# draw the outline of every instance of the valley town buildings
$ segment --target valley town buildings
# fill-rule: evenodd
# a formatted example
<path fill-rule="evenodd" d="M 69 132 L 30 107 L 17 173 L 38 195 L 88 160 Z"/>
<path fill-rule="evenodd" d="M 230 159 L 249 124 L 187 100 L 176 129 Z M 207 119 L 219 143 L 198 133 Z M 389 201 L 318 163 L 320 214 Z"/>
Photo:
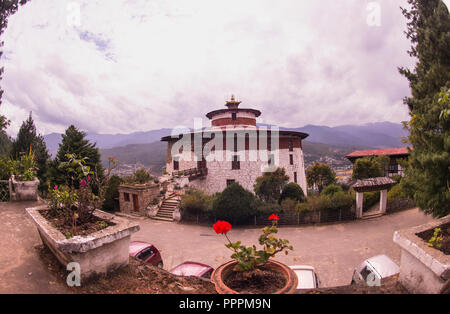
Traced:
<path fill-rule="evenodd" d="M 307 190 L 302 145 L 302 140 L 306 138 L 308 134 L 296 131 L 282 130 L 272 127 L 257 126 L 256 119 L 262 114 L 258 110 L 239 107 L 240 103 L 233 97 L 226 104 L 226 108 L 213 111 L 206 115 L 211 121 L 211 127 L 198 129 L 185 132 L 173 132 L 171 136 L 164 137 L 160 140 L 168 142 L 166 166 L 166 170 L 169 174 L 178 175 L 185 180 L 180 182 L 182 186 L 186 185 L 201 189 L 210 194 L 223 191 L 226 186 L 234 182 L 238 182 L 246 189 L 252 191 L 257 178 L 265 172 L 280 168 L 284 168 L 291 181 L 300 185 L 306 195 Z"/>

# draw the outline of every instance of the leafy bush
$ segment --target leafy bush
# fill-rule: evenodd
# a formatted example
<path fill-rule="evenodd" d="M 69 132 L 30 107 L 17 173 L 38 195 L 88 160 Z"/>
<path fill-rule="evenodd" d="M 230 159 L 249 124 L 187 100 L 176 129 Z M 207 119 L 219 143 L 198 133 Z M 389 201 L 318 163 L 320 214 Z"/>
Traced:
<path fill-rule="evenodd" d="M 17 162 L 5 156 L 0 156 L 0 180 L 8 180 L 11 176 L 13 174 L 18 171 L 17 170 Z"/>
<path fill-rule="evenodd" d="M 295 212 L 297 208 L 297 204 L 299 203 L 296 199 L 286 198 L 281 202 L 281 208 L 283 212 L 287 212 L 290 213 Z"/>
<path fill-rule="evenodd" d="M 212 210 L 212 197 L 207 194 L 201 190 L 191 188 L 193 189 L 186 190 L 186 193 L 182 196 L 180 208 L 182 212 L 187 213 L 193 215 L 198 215 L 206 213 Z"/>
<path fill-rule="evenodd" d="M 363 207 L 364 209 L 368 209 L 373 206 L 378 202 L 380 201 L 380 192 L 376 191 L 372 192 L 364 192 L 363 195 Z"/>
<path fill-rule="evenodd" d="M 338 209 L 344 210 L 348 210 L 353 206 L 354 198 L 349 194 L 342 191 L 340 191 L 333 194 L 330 199 L 331 201 L 330 208 L 328 209 L 335 210 L 340 210 Z"/>
<path fill-rule="evenodd" d="M 262 200 L 268 202 L 275 202 L 279 200 L 282 191 L 284 187 L 289 180 L 289 177 L 285 173 L 285 168 L 278 168 L 272 172 L 266 172 L 261 176 L 257 178 L 254 187 L 254 191 L 257 196 Z"/>
<path fill-rule="evenodd" d="M 342 191 L 339 191 L 331 195 L 322 194 L 317 196 L 308 197 L 306 203 L 300 203 L 296 206 L 296 210 L 299 212 L 313 211 L 334 210 L 349 210 L 353 205 L 354 199 L 350 193 L 346 193 Z"/>
<path fill-rule="evenodd" d="M 105 192 L 105 199 L 102 206 L 102 209 L 106 211 L 112 211 L 115 209 L 115 205 L 116 203 L 115 199 L 119 197 L 118 186 L 122 183 L 122 179 L 118 176 L 114 175 L 108 180 Z"/>
<path fill-rule="evenodd" d="M 291 182 L 286 185 L 283 189 L 280 197 L 279 202 L 281 204 L 283 200 L 287 199 L 287 198 L 295 200 L 299 202 L 305 202 L 306 198 L 302 189 L 299 185 L 293 182 Z"/>
<path fill-rule="evenodd" d="M 281 211 L 281 206 L 278 202 L 272 203 L 274 202 L 264 202 L 256 198 L 255 202 L 256 214 L 262 216 L 266 215 L 270 215 L 272 213 L 280 213 Z"/>
<path fill-rule="evenodd" d="M 321 193 L 323 195 L 333 196 L 335 194 L 341 192 L 343 192 L 343 189 L 338 185 L 332 184 L 323 189 Z"/>
<path fill-rule="evenodd" d="M 405 192 L 401 183 L 394 185 L 389 191 L 387 195 L 387 202 L 391 202 L 396 201 L 408 199 L 408 197 Z"/>
<path fill-rule="evenodd" d="M 138 169 L 134 174 L 135 182 L 139 183 L 140 184 L 144 184 L 149 182 L 154 179 L 153 178 L 145 169 Z"/>
<path fill-rule="evenodd" d="M 239 183 L 235 182 L 225 188 L 223 192 L 214 200 L 213 207 L 215 215 L 218 219 L 230 221 L 234 224 L 242 224 L 247 222 L 252 215 L 254 215 L 256 211 L 255 204 L 255 197 L 251 192 L 244 189 Z"/>

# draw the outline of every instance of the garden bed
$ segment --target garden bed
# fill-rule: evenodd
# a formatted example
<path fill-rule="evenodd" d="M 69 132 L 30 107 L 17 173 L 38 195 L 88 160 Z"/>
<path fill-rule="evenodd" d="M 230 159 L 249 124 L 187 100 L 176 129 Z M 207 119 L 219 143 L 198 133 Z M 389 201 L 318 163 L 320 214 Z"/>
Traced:
<path fill-rule="evenodd" d="M 103 219 L 94 215 L 93 215 L 86 221 L 82 225 L 77 225 L 75 234 L 72 224 L 68 222 L 65 216 L 59 215 L 59 216 L 51 214 L 51 211 L 47 210 L 40 210 L 39 213 L 67 238 L 78 235 L 85 236 L 96 232 L 106 228 L 110 226 L 114 226 L 116 224 L 106 219 Z"/>
<path fill-rule="evenodd" d="M 450 255 L 450 223 L 446 223 L 436 227 L 441 229 L 442 233 L 443 240 L 442 241 L 442 246 L 439 248 L 435 248 L 447 255 Z M 425 231 L 418 233 L 417 235 L 428 243 L 429 240 L 433 237 L 434 231 L 435 228 L 432 228 Z"/>

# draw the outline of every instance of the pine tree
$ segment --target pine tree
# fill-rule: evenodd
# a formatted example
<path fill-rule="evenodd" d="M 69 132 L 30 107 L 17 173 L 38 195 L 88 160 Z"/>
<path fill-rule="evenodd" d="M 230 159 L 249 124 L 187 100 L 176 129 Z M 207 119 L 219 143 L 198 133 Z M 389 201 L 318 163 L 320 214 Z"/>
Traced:
<path fill-rule="evenodd" d="M 47 189 L 47 176 L 49 155 L 43 136 L 37 133 L 33 118 L 32 117 L 32 113 L 30 113 L 29 118 L 23 122 L 16 139 L 12 144 L 11 157 L 15 159 L 19 159 L 21 153 L 28 153 L 30 149 L 34 152 L 36 158 L 37 172 L 37 176 L 40 181 L 39 190 L 44 193 Z"/>
<path fill-rule="evenodd" d="M 12 143 L 10 138 L 6 133 L 6 129 L 9 125 L 10 121 L 6 119 L 6 117 L 0 115 L 0 155 L 9 155 Z"/>
<path fill-rule="evenodd" d="M 62 136 L 62 141 L 59 146 L 57 154 L 55 158 L 51 163 L 50 168 L 51 186 L 63 184 L 72 184 L 71 179 L 62 169 L 60 169 L 61 162 L 68 162 L 67 154 L 76 155 L 77 159 L 87 158 L 86 162 L 86 166 L 89 166 L 91 170 L 96 172 L 100 177 L 104 177 L 104 170 L 101 164 L 101 159 L 99 151 L 95 144 L 90 143 L 89 140 L 85 139 L 86 133 L 77 129 L 75 126 L 71 125 Z"/>
<path fill-rule="evenodd" d="M 409 194 L 423 211 L 437 217 L 449 214 L 450 194 L 450 154 L 449 120 L 447 116 L 449 105 L 445 97 L 450 87 L 450 17 L 448 9 L 441 0 L 408 0 L 411 9 L 401 9 L 408 21 L 407 36 L 413 43 L 409 55 L 417 59 L 416 67 L 412 70 L 400 68 L 400 72 L 409 80 L 412 96 L 405 98 L 404 103 L 409 106 L 411 119 L 405 126 L 411 132 L 408 141 L 413 145 L 405 172 L 404 187 Z"/>

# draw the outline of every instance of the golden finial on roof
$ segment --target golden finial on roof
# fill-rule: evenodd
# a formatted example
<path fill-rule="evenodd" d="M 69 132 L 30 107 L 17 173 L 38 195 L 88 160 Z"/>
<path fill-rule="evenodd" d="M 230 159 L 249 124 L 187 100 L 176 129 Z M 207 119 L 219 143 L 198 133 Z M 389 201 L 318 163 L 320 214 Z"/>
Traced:
<path fill-rule="evenodd" d="M 232 95 L 230 100 L 226 102 L 226 103 L 225 107 L 226 106 L 231 109 L 235 109 L 238 108 L 238 107 L 241 102 L 236 100 L 234 95 Z"/>

